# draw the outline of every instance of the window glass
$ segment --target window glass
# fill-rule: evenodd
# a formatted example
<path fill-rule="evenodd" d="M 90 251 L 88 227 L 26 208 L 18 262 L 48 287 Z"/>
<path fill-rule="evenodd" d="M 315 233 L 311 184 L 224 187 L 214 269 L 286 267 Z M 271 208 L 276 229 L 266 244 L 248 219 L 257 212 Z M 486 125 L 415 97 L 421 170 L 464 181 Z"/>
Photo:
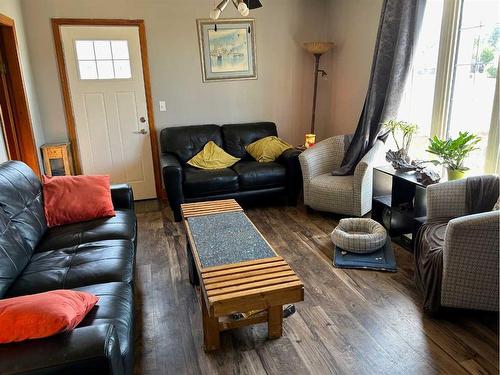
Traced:
<path fill-rule="evenodd" d="M 95 58 L 93 45 L 92 41 L 78 40 L 75 43 L 77 55 L 77 59 L 80 60 L 94 60 Z"/>
<path fill-rule="evenodd" d="M 78 61 L 79 65 L 80 77 L 82 80 L 97 79 L 98 79 L 97 69 L 95 61 L 83 60 L 85 61 Z"/>
<path fill-rule="evenodd" d="M 113 60 L 115 77 L 118 78 L 129 78 L 131 77 L 130 64 L 128 60 L 115 60 L 114 62 Z"/>
<path fill-rule="evenodd" d="M 97 60 L 111 60 L 112 58 L 110 41 L 105 41 L 99 40 L 93 42 L 94 46 L 95 54 Z"/>
<path fill-rule="evenodd" d="M 129 54 L 128 45 L 127 41 L 123 40 L 114 40 L 116 41 L 111 41 L 111 45 L 112 49 L 113 59 L 123 59 L 128 60 L 129 58 Z"/>
<path fill-rule="evenodd" d="M 401 120 L 417 124 L 419 128 L 419 133 L 414 136 L 409 153 L 412 159 L 423 160 L 428 158 L 425 152 L 430 134 L 433 107 L 433 103 L 437 69 L 441 26 L 443 10 L 443 1 L 438 1 L 427 1 L 425 9 L 418 41 L 413 57 L 412 65 L 398 112 L 398 120 Z M 389 137 L 388 142 L 394 142 Z M 389 144 L 393 150 L 394 148 L 393 144 Z"/>
<path fill-rule="evenodd" d="M 76 40 L 75 43 L 76 54 L 80 78 L 82 80 L 109 79 L 128 79 L 132 77 L 131 72 L 128 44 L 127 40 Z"/>
<path fill-rule="evenodd" d="M 115 78 L 113 63 L 111 60 L 99 60 L 97 61 L 97 65 L 98 75 L 99 79 L 111 79 Z"/>
<path fill-rule="evenodd" d="M 492 1 L 464 0 L 463 4 L 458 43 L 458 49 L 454 63 L 454 69 L 451 100 L 451 106 L 447 128 L 447 137 L 456 137 L 460 131 L 468 131 L 481 136 L 480 148 L 467 159 L 465 164 L 472 170 L 471 174 L 477 174 L 483 171 L 488 134 L 490 128 L 498 61 L 500 50 L 500 2 Z"/>

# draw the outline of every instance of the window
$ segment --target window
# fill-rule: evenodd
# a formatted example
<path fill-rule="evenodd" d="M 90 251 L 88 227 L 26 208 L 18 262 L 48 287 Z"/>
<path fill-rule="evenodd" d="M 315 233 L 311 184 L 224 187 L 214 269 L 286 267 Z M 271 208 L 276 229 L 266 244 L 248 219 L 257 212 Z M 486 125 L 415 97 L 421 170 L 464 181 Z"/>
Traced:
<path fill-rule="evenodd" d="M 400 105 L 398 119 L 414 123 L 419 126 L 419 134 L 414 137 L 410 154 L 414 159 L 427 160 L 431 158 L 425 153 L 428 143 L 427 138 L 434 135 L 442 137 L 456 137 L 460 131 L 468 131 L 481 136 L 480 148 L 467 159 L 466 164 L 471 170 L 471 174 L 482 173 L 486 157 L 486 149 L 491 122 L 500 48 L 500 24 L 498 16 L 500 9 L 500 2 L 495 1 L 461 0 L 427 0 L 421 30 L 413 59 L 413 63 Z"/>
<path fill-rule="evenodd" d="M 447 136 L 456 137 L 460 131 L 468 131 L 479 135 L 481 139 L 478 150 L 472 154 L 468 160 L 468 167 L 479 172 L 483 170 L 485 158 L 492 112 L 500 47 L 499 3 L 491 1 L 464 0 L 458 38 L 458 46 L 453 68 L 453 80 L 451 94 L 450 111 L 446 131 Z"/>
<path fill-rule="evenodd" d="M 428 159 L 423 145 L 427 144 L 431 129 L 434 96 L 439 49 L 439 36 L 436 36 L 436 30 L 440 30 L 441 26 L 443 10 L 443 2 L 439 1 L 427 1 L 422 22 L 420 34 L 413 58 L 413 62 L 402 98 L 398 114 L 398 119 L 419 125 L 419 132 L 414 136 L 409 153 L 414 159 L 421 160 Z"/>
<path fill-rule="evenodd" d="M 80 80 L 127 79 L 131 78 L 131 71 L 128 44 L 127 40 L 76 40 L 75 44 Z"/>

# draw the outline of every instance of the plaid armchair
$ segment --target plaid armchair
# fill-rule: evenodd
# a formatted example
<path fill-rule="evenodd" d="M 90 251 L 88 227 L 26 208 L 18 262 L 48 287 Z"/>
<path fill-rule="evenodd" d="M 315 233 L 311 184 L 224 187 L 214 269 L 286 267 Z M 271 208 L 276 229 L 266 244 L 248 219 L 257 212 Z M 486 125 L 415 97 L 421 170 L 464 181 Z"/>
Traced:
<path fill-rule="evenodd" d="M 495 311 L 499 310 L 499 239 L 500 211 L 488 211 L 466 215 L 466 187 L 467 179 L 447 182 L 432 185 L 427 188 L 427 217 L 429 222 L 445 218 L 450 219 L 446 225 L 442 250 L 441 306 Z M 498 197 L 498 192 L 496 197 L 489 202 L 482 202 L 486 206 L 493 207 Z M 498 176 L 485 176 L 492 181 Z"/>
<path fill-rule="evenodd" d="M 383 158 L 384 145 L 382 141 L 377 141 L 370 151 L 363 157 L 356 167 L 354 175 L 342 176 L 333 176 L 332 171 L 340 166 L 348 146 L 345 135 L 341 135 L 325 139 L 302 153 L 299 157 L 302 170 L 305 205 L 317 210 L 355 216 L 362 216 L 371 210 L 372 195 L 373 165 Z"/>

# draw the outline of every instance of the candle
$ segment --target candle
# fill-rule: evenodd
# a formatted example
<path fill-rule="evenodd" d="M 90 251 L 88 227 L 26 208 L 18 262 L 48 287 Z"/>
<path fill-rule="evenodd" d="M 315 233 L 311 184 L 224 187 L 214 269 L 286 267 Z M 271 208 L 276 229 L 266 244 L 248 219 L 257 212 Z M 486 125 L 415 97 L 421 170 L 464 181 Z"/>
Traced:
<path fill-rule="evenodd" d="M 314 146 L 315 142 L 315 134 L 306 134 L 305 137 L 305 147 L 308 148 Z"/>

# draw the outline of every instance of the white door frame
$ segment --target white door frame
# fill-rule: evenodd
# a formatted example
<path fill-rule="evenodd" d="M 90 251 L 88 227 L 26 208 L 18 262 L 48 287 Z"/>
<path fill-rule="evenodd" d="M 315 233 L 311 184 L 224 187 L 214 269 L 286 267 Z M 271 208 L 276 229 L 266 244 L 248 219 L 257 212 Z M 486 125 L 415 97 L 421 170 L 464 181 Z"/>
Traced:
<path fill-rule="evenodd" d="M 154 171 L 156 194 L 158 198 L 166 199 L 166 197 L 162 187 L 159 158 L 157 136 L 154 119 L 154 114 L 152 98 L 145 28 L 144 20 L 140 19 L 84 19 L 62 18 L 52 18 L 52 26 L 62 92 L 69 140 L 71 145 L 76 174 L 82 174 L 81 161 L 77 138 L 75 121 L 69 83 L 64 56 L 60 28 L 62 26 L 72 25 L 81 26 L 131 26 L 138 27 L 142 61 L 142 66 L 145 89 L 151 147 Z"/>

